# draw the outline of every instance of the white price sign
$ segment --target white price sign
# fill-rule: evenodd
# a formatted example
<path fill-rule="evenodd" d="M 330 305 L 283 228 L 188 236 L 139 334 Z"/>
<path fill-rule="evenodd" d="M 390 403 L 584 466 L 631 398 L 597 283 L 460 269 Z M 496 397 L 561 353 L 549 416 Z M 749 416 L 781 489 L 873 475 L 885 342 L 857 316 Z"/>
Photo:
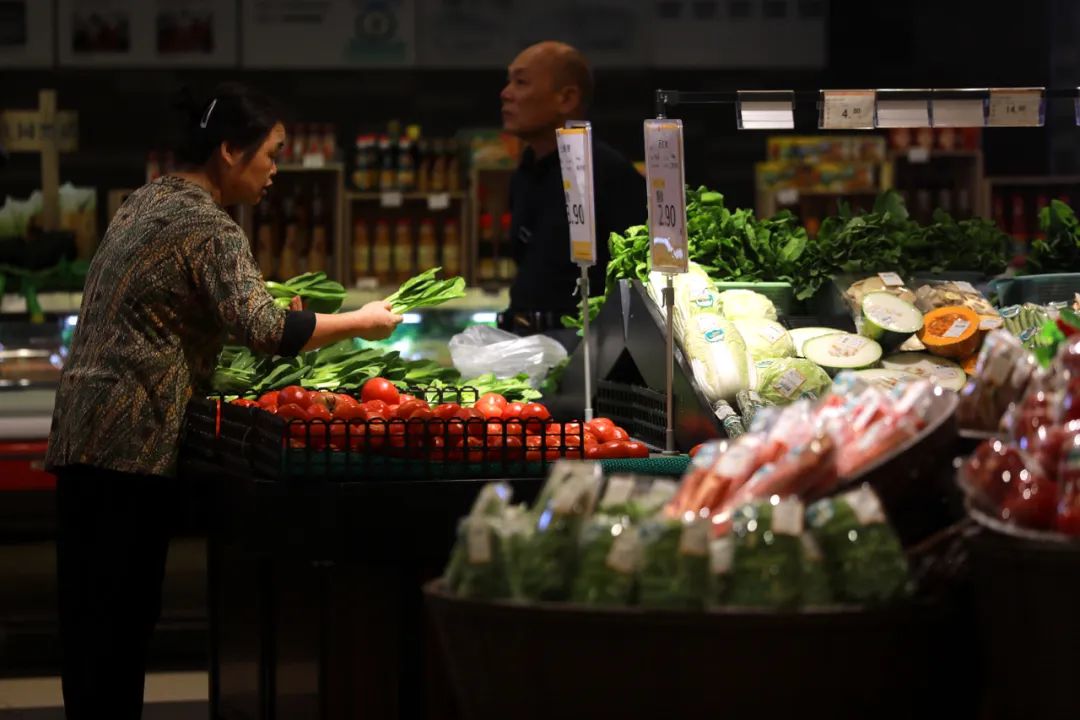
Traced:
<path fill-rule="evenodd" d="M 646 158 L 646 176 L 648 192 L 648 214 L 651 243 L 651 270 L 674 274 L 687 272 L 688 264 L 683 147 L 683 128 L 680 120 L 656 120 L 645 120 L 644 131 Z"/>
<path fill-rule="evenodd" d="M 873 129 L 876 98 L 875 90 L 860 90 L 858 91 L 822 91 L 822 109 L 820 123 L 821 129 Z"/>
<path fill-rule="evenodd" d="M 577 126 L 557 129 L 557 139 L 570 235 L 570 249 L 572 261 L 582 265 L 593 265 L 596 261 L 595 228 L 591 137 L 591 126 L 587 123 Z"/>
<path fill-rule="evenodd" d="M 1015 89 L 992 89 L 990 95 L 988 125 L 992 127 L 1038 127 L 1043 125 L 1043 88 L 1017 88 Z"/>

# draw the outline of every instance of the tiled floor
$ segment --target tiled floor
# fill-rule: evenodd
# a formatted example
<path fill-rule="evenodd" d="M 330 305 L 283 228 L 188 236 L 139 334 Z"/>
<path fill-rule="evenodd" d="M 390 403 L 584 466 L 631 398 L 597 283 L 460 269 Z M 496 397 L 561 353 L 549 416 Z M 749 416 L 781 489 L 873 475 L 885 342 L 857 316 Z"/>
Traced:
<path fill-rule="evenodd" d="M 203 672 L 180 672 L 176 673 L 152 673 L 147 676 L 143 720 L 207 720 L 209 716 L 207 674 Z M 0 679 L 0 720 L 63 720 L 62 699 L 59 677 Z"/>

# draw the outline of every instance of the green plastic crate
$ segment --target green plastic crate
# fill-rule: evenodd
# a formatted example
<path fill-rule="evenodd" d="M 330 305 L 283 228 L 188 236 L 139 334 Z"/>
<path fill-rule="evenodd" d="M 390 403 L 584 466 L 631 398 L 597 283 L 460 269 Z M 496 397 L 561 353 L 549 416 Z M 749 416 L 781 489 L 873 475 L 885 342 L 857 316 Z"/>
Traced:
<path fill-rule="evenodd" d="M 716 282 L 717 289 L 721 292 L 726 290 L 739 289 L 751 290 L 767 297 L 773 302 L 779 315 L 790 315 L 794 298 L 793 286 L 786 282 Z"/>
<path fill-rule="evenodd" d="M 997 280 L 992 283 L 998 294 L 1000 306 L 1006 306 L 1026 303 L 1028 302 L 1043 305 L 1053 302 L 1072 302 L 1076 293 L 1080 293 L 1080 273 L 1059 273 L 1055 274 L 1031 275 Z"/>

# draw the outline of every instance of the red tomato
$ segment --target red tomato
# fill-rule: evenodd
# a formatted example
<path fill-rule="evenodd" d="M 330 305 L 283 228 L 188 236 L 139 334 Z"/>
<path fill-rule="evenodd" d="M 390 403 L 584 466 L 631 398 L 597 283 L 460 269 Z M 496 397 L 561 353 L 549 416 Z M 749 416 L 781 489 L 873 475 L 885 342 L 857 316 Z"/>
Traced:
<path fill-rule="evenodd" d="M 621 427 L 616 426 L 612 428 L 607 441 L 626 441 L 630 440 L 629 434 Z"/>
<path fill-rule="evenodd" d="M 360 405 L 359 401 L 347 394 L 341 393 L 337 393 L 335 396 L 335 409 L 340 406 L 351 405 L 359 407 Z"/>
<path fill-rule="evenodd" d="M 269 391 L 260 396 L 257 401 L 260 406 L 268 410 L 276 410 L 279 403 L 279 391 Z"/>
<path fill-rule="evenodd" d="M 296 385 L 292 385 L 284 388 L 279 392 L 277 403 L 280 406 L 291 404 L 295 404 L 302 408 L 306 408 L 308 404 L 308 391 Z"/>
<path fill-rule="evenodd" d="M 395 417 L 402 419 L 408 419 L 412 416 L 414 412 L 420 409 L 431 410 L 425 401 L 415 399 L 402 402 L 395 413 Z"/>
<path fill-rule="evenodd" d="M 536 420 L 545 421 L 550 420 L 551 416 L 546 407 L 539 403 L 531 402 L 524 405 L 519 416 L 522 421 Z"/>
<path fill-rule="evenodd" d="M 520 402 L 511 402 L 506 404 L 503 410 L 502 416 L 504 419 L 509 418 L 519 418 L 524 407 L 524 404 Z"/>
<path fill-rule="evenodd" d="M 597 445 L 600 443 L 597 437 L 593 432 L 586 430 L 583 437 L 584 443 L 586 447 Z"/>
<path fill-rule="evenodd" d="M 545 443 L 545 436 L 537 435 L 530 435 L 526 437 L 526 450 L 525 457 L 528 462 L 540 462 L 542 458 L 546 461 L 558 460 L 559 455 L 558 443 L 557 439 L 547 437 Z"/>
<path fill-rule="evenodd" d="M 442 436 L 429 437 L 426 447 L 426 455 L 427 459 L 437 462 L 445 461 L 446 457 L 446 451 L 445 449 L 446 441 Z"/>
<path fill-rule="evenodd" d="M 434 408 L 434 416 L 444 421 L 456 416 L 461 409 L 461 406 L 457 403 L 443 403 Z"/>
<path fill-rule="evenodd" d="M 308 420 L 306 409 L 297 404 L 293 403 L 288 403 L 279 407 L 276 415 L 287 422 L 294 420 Z"/>
<path fill-rule="evenodd" d="M 594 434 L 600 442 L 606 442 L 612 439 L 610 435 L 615 426 L 611 420 L 606 418 L 595 418 L 586 424 L 587 429 L 594 433 Z"/>
<path fill-rule="evenodd" d="M 486 419 L 481 412 L 473 408 L 462 408 L 458 413 L 457 417 L 464 422 L 465 432 L 471 436 L 483 436 L 486 431 Z"/>
<path fill-rule="evenodd" d="M 621 457 L 630 458 L 648 458 L 650 454 L 648 448 L 645 444 L 638 441 L 628 440 L 630 441 L 618 441 L 622 443 L 621 452 L 623 453 Z"/>
<path fill-rule="evenodd" d="M 483 398 L 474 405 L 474 408 L 483 414 L 486 418 L 501 418 L 503 413 L 503 407 L 498 405 L 492 398 L 488 398 L 488 395 Z"/>
<path fill-rule="evenodd" d="M 477 404 L 484 403 L 490 403 L 496 405 L 501 410 L 507 407 L 508 403 L 505 397 L 497 393 L 486 393 L 478 399 Z"/>
<path fill-rule="evenodd" d="M 511 422 L 502 422 L 492 421 L 487 424 L 487 434 L 490 436 L 518 436 L 522 435 L 523 431 L 521 424 L 515 421 Z"/>
<path fill-rule="evenodd" d="M 366 410 L 374 411 L 386 415 L 388 412 L 388 405 L 384 402 L 380 400 L 374 400 L 365 402 L 360 405 Z"/>
<path fill-rule="evenodd" d="M 520 461 L 523 457 L 524 453 L 523 449 L 524 443 L 521 436 L 508 436 L 505 440 L 505 456 L 507 461 Z"/>
<path fill-rule="evenodd" d="M 306 410 L 308 420 L 321 420 L 329 423 L 332 418 L 331 412 L 327 408 L 326 406 L 314 401 Z"/>
<path fill-rule="evenodd" d="M 585 458 L 588 460 L 598 460 L 605 459 L 601 453 L 601 445 L 590 445 L 585 447 Z"/>
<path fill-rule="evenodd" d="M 359 419 L 364 419 L 366 415 L 366 411 L 359 405 L 354 403 L 352 404 L 339 402 L 335 407 L 333 414 L 333 418 L 347 421 Z"/>
<path fill-rule="evenodd" d="M 413 400 L 417 399 L 415 396 L 407 393 L 400 393 L 398 403 L 402 403 Z"/>
<path fill-rule="evenodd" d="M 483 441 L 478 437 L 461 437 L 454 439 L 451 443 L 451 448 L 448 453 L 448 458 L 453 461 L 466 461 L 472 463 L 483 462 L 484 458 Z"/>
<path fill-rule="evenodd" d="M 398 405 L 401 401 L 401 395 L 395 386 L 388 380 L 376 377 L 366 381 L 362 387 L 361 393 L 361 397 L 364 402 L 375 400 L 380 400 L 384 402 L 388 405 Z"/>
<path fill-rule="evenodd" d="M 559 423 L 548 423 L 544 428 L 544 434 L 550 435 L 559 436 L 563 433 L 563 425 Z"/>
<path fill-rule="evenodd" d="M 332 393 L 328 391 L 310 391 L 308 394 L 308 406 L 310 407 L 317 404 L 320 405 L 332 413 L 336 406 L 336 396 Z"/>
<path fill-rule="evenodd" d="M 243 398 L 238 398 L 229 403 L 235 406 L 242 407 L 260 407 L 258 402 Z"/>

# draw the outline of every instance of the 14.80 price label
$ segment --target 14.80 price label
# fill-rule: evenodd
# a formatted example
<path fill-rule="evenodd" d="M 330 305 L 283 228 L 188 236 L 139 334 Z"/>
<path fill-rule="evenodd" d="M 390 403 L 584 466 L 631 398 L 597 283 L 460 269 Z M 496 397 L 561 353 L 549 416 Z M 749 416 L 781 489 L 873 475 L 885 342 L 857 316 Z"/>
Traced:
<path fill-rule="evenodd" d="M 646 173 L 649 198 L 648 204 L 652 270 L 667 273 L 685 273 L 688 268 L 688 258 L 685 203 L 682 124 L 680 120 L 645 120 L 644 127 L 646 158 Z"/>

